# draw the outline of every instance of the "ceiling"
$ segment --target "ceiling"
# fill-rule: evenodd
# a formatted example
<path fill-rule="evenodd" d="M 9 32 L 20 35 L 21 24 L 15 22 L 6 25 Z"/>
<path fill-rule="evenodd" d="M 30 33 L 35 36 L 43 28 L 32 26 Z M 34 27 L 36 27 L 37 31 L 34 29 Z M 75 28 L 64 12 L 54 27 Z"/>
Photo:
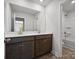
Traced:
<path fill-rule="evenodd" d="M 75 11 L 75 3 L 72 3 L 73 0 L 65 0 L 65 1 L 62 5 L 64 13 L 65 12 L 71 12 Z"/>
<path fill-rule="evenodd" d="M 50 3 L 52 3 L 50 2 L 54 0 L 43 0 L 43 2 L 42 2 L 39 0 L 29 0 L 27 1 L 33 2 L 39 4 L 43 6 L 46 6 Z"/>
<path fill-rule="evenodd" d="M 65 12 L 71 12 L 75 11 L 75 3 L 72 4 L 72 2 L 71 4 L 72 0 L 65 0 L 65 1 L 62 5 L 64 13 Z M 17 5 L 10 5 L 12 6 L 12 10 L 16 11 L 20 11 L 21 13 L 21 11 L 28 12 L 34 14 L 38 13 L 38 11 L 29 9 L 27 8 L 21 7 Z M 26 0 L 28 1 L 34 3 L 32 2 L 39 4 L 43 6 L 46 6 L 50 3 L 52 3 L 50 2 L 54 0 L 45 0 L 42 2 L 39 1 L 41 0 Z"/>
<path fill-rule="evenodd" d="M 28 8 L 24 8 L 24 7 L 12 4 L 10 4 L 11 6 L 12 11 L 14 11 L 18 12 L 16 11 L 20 12 L 24 12 L 34 14 L 39 13 L 39 11 L 33 10 Z M 26 1 L 34 3 L 39 4 L 43 6 L 46 6 L 52 1 L 54 0 L 43 0 L 43 2 L 40 2 L 40 0 L 26 0 Z"/>
<path fill-rule="evenodd" d="M 35 10 L 28 8 L 27 8 L 20 6 L 12 4 L 10 4 L 11 6 L 11 10 L 14 12 L 21 12 L 33 14 L 39 13 L 40 11 Z"/>

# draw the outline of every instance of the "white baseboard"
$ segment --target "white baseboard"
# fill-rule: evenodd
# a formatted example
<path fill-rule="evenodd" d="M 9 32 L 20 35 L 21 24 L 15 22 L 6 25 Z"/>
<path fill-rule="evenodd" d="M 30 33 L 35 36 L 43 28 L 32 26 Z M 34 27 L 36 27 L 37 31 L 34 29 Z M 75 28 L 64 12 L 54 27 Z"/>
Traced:
<path fill-rule="evenodd" d="M 54 56 L 55 54 L 55 50 L 52 50 L 51 52 Z"/>
<path fill-rule="evenodd" d="M 62 57 L 62 55 L 60 55 L 57 51 L 53 50 L 52 51 L 51 53 L 57 57 Z"/>

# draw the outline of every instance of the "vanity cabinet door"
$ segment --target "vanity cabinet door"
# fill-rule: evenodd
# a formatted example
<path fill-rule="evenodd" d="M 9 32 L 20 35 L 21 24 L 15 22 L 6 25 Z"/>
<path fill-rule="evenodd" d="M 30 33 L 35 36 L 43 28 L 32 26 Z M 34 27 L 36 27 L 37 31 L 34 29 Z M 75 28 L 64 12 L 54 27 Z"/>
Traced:
<path fill-rule="evenodd" d="M 6 44 L 6 46 L 5 50 L 6 48 L 5 53 L 6 51 L 5 55 L 5 59 L 21 59 L 22 58 L 21 54 L 22 56 L 22 48 L 21 44 L 23 43 L 15 43 L 11 44 Z"/>
<path fill-rule="evenodd" d="M 40 39 L 40 53 L 43 54 L 47 53 L 51 51 L 51 44 L 52 46 L 51 39 L 49 38 L 45 38 L 47 39 Z"/>
<path fill-rule="evenodd" d="M 50 34 L 48 38 L 47 34 L 45 38 L 45 36 L 37 36 L 37 39 L 35 41 L 36 45 L 35 43 L 36 48 L 35 46 L 36 51 L 35 54 L 36 56 L 40 56 L 49 52 L 52 50 L 52 36 Z"/>
<path fill-rule="evenodd" d="M 22 59 L 32 59 L 34 56 L 34 41 L 33 40 L 31 41 L 27 41 L 22 43 L 23 47 L 22 48 Z"/>

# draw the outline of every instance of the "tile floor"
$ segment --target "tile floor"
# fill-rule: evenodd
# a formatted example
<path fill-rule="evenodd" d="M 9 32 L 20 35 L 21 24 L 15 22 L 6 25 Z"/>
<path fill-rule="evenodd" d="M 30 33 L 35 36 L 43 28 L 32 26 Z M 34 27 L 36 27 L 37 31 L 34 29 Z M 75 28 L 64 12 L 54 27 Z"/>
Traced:
<path fill-rule="evenodd" d="M 63 56 L 58 58 L 58 57 L 55 56 L 51 54 L 49 54 L 42 56 L 39 58 L 36 59 L 75 59 L 75 55 L 74 51 L 67 48 L 63 48 L 62 51 Z"/>

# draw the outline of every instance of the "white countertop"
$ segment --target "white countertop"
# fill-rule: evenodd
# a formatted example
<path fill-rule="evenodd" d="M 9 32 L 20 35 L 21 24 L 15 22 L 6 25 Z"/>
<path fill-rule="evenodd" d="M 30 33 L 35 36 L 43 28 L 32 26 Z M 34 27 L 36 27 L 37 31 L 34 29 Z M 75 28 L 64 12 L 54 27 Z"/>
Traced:
<path fill-rule="evenodd" d="M 34 32 L 30 33 L 24 33 L 20 34 L 16 33 L 12 32 L 14 33 L 7 33 L 5 34 L 5 38 L 12 37 L 18 37 L 27 36 L 31 36 L 40 35 L 51 34 L 53 33 L 32 33 Z"/>

